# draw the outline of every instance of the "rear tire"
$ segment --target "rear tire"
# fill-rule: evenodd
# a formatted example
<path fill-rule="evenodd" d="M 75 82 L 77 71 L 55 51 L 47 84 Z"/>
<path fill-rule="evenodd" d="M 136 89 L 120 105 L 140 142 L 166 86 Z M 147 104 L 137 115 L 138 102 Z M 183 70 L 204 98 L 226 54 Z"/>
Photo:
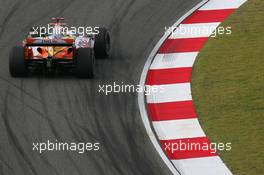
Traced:
<path fill-rule="evenodd" d="M 77 77 L 82 78 L 93 78 L 94 74 L 93 75 L 94 63 L 94 54 L 93 49 L 87 48 L 78 48 L 76 52 L 76 64 L 75 73 Z"/>
<path fill-rule="evenodd" d="M 110 53 L 110 35 L 107 29 L 105 28 L 99 28 L 99 35 L 98 33 L 95 37 L 95 44 L 94 46 L 95 56 L 97 59 L 100 58 L 108 58 Z"/>
<path fill-rule="evenodd" d="M 24 47 L 20 46 L 16 46 L 11 49 L 9 57 L 9 71 L 11 76 L 14 77 L 23 77 L 27 76 L 27 73 L 28 71 L 25 59 L 25 52 Z"/>

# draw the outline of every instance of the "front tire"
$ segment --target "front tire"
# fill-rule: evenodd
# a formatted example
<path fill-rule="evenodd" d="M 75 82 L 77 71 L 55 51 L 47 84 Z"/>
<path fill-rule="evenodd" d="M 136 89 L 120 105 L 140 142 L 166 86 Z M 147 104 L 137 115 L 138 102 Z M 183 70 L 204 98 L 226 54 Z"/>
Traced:
<path fill-rule="evenodd" d="M 23 77 L 27 76 L 27 72 L 28 72 L 26 63 L 25 58 L 25 52 L 24 47 L 20 46 L 16 46 L 11 49 L 9 57 L 9 67 L 10 75 L 13 77 Z"/>
<path fill-rule="evenodd" d="M 99 28 L 99 32 L 95 37 L 95 44 L 94 46 L 95 56 L 97 59 L 100 58 L 108 58 L 110 53 L 110 35 L 107 29 L 105 28 Z"/>
<path fill-rule="evenodd" d="M 76 68 L 75 72 L 77 77 L 82 78 L 93 78 L 94 74 L 93 75 L 94 65 L 94 53 L 92 49 L 88 48 L 78 48 L 76 52 Z"/>

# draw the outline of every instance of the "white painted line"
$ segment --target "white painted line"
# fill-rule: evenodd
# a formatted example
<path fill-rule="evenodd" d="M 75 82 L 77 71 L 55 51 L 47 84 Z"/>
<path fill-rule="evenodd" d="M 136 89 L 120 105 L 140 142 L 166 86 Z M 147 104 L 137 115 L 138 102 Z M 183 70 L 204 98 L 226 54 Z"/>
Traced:
<path fill-rule="evenodd" d="M 164 69 L 175 68 L 192 67 L 198 54 L 198 52 L 188 52 L 184 53 L 180 53 L 162 54 L 157 54 L 152 64 L 151 65 L 150 69 L 154 70 L 155 69 Z"/>
<path fill-rule="evenodd" d="M 210 1 L 200 8 L 199 10 L 212 10 L 229 9 L 236 9 L 241 6 L 241 5 L 247 1 L 248 0 L 210 0 Z"/>
<path fill-rule="evenodd" d="M 188 24 L 182 24 L 178 27 L 175 30 L 169 38 L 172 39 L 192 38 L 207 37 L 209 37 L 215 30 L 220 24 L 220 22 L 216 22 L 212 23 L 206 23 Z"/>
<path fill-rule="evenodd" d="M 172 160 L 174 164 L 182 173 L 182 174 L 187 175 L 201 174 L 204 175 L 233 175 L 223 162 L 218 156 L 212 156 L 214 157 L 195 158 L 191 159 L 173 160 Z"/>
<path fill-rule="evenodd" d="M 185 119 L 183 120 L 179 120 L 161 121 L 153 122 L 153 125 L 156 132 L 160 140 L 170 140 L 179 139 L 188 138 L 205 137 L 205 134 L 202 129 L 198 121 L 198 119 Z"/>
<path fill-rule="evenodd" d="M 190 83 L 181 83 L 177 84 L 161 85 L 157 86 L 157 90 L 158 89 L 163 92 L 154 93 L 153 91 L 150 96 L 149 94 L 147 97 L 147 103 L 161 103 L 170 102 L 187 101 L 192 100 Z"/>

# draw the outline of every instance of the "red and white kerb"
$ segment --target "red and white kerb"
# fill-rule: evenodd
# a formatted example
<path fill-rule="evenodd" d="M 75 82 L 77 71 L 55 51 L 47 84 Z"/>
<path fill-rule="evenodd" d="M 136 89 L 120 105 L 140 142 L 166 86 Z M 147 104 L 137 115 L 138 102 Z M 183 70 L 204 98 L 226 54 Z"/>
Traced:
<path fill-rule="evenodd" d="M 195 60 L 199 52 L 208 40 L 208 38 L 221 22 L 222 22 L 240 6 L 247 0 L 211 0 L 195 12 L 181 23 L 180 27 L 188 29 L 195 28 L 210 28 L 211 32 L 201 33 L 188 32 L 172 34 L 162 45 L 159 50 L 152 63 L 147 75 L 146 85 L 154 86 L 162 86 L 163 93 L 153 93 L 146 97 L 149 116 L 159 140 L 168 157 L 182 174 L 187 175 L 227 175 L 232 174 L 216 153 L 211 150 L 172 150 L 168 147 L 179 142 L 189 144 L 194 143 L 211 143 L 200 126 L 192 99 L 191 90 L 191 84 L 192 68 Z"/>

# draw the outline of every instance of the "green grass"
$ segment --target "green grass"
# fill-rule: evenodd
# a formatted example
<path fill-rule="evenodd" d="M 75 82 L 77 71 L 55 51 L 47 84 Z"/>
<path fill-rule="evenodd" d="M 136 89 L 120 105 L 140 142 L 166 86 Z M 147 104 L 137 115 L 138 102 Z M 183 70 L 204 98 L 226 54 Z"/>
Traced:
<path fill-rule="evenodd" d="M 215 38 L 211 38 L 199 55 L 194 67 L 192 89 L 194 100 L 201 124 L 209 138 L 214 142 L 232 142 L 232 150 L 220 152 L 220 156 L 235 175 L 259 175 L 264 174 L 264 0 L 250 0 L 240 8 L 227 20 L 221 26 L 232 26 L 232 34 L 219 36 Z"/>

